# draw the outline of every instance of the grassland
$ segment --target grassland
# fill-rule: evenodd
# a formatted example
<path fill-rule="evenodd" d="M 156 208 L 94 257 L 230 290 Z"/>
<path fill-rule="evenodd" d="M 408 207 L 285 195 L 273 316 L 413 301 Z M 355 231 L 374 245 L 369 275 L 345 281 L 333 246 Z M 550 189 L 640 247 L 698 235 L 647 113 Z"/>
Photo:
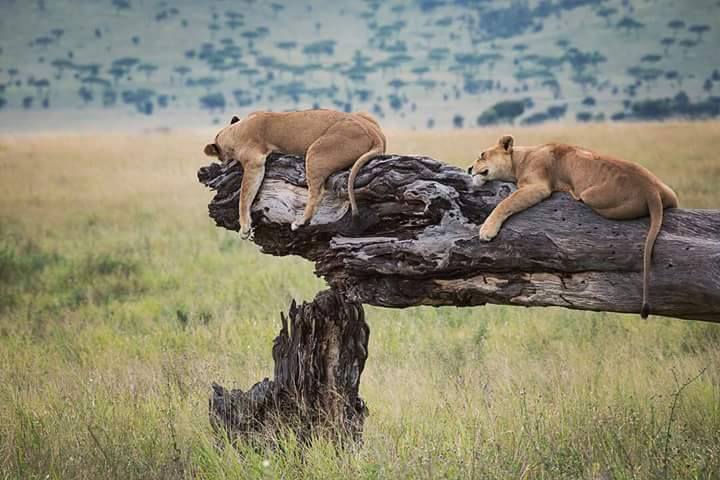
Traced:
<path fill-rule="evenodd" d="M 291 298 L 309 299 L 323 287 L 306 261 L 261 255 L 253 245 L 213 226 L 206 214 L 207 192 L 194 180 L 207 134 L 187 133 L 85 136 L 24 135 L 0 137 L 0 478 L 465 478 L 720 478 L 720 326 L 689 321 L 562 310 L 500 307 L 388 309 L 366 308 L 371 330 L 370 355 L 360 390 L 371 408 L 362 449 L 339 453 L 322 441 L 305 450 L 288 440 L 282 451 L 216 450 L 206 416 L 210 380 L 245 388 L 271 373 L 270 345 Z M 720 123 L 525 128 L 513 131 L 519 144 L 553 140 L 577 143 L 633 159 L 651 168 L 678 191 L 683 207 L 720 208 Z M 484 130 L 428 133 L 390 132 L 390 151 L 423 153 L 461 166 L 504 131 Z M 678 387 L 704 369 L 704 373 L 677 396 Z M 679 400 L 670 422 L 673 400 Z"/>

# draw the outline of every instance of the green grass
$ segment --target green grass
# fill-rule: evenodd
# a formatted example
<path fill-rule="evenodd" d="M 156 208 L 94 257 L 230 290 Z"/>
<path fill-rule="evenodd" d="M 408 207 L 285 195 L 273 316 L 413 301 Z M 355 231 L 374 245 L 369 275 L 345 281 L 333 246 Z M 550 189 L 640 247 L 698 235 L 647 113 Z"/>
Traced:
<path fill-rule="evenodd" d="M 205 212 L 208 195 L 193 180 L 193 170 L 202 159 L 185 157 L 172 164 L 164 139 L 153 138 L 140 163 L 156 172 L 150 179 L 132 174 L 138 165 L 112 163 L 73 170 L 68 166 L 82 161 L 82 141 L 71 144 L 46 163 L 47 175 L 15 188 L 9 173 L 22 171 L 29 155 L 50 151 L 46 144 L 5 141 L 0 149 L 3 195 L 0 207 L 0 478 L 210 478 L 607 478 L 720 478 L 720 325 L 629 315 L 492 306 L 472 308 L 365 309 L 371 329 L 369 357 L 360 390 L 370 408 L 362 448 L 339 452 L 324 439 L 304 448 L 286 434 L 278 451 L 257 451 L 248 446 L 218 449 L 206 415 L 211 380 L 245 389 L 272 373 L 270 347 L 292 298 L 306 301 L 325 286 L 312 275 L 312 265 L 297 258 L 261 255 L 255 246 L 213 226 Z M 697 205 L 720 204 L 718 190 L 692 191 Z M 675 391 L 704 368 L 705 372 L 681 392 L 668 438 L 667 431 Z M 710 143 L 696 124 L 676 136 Z M 681 176 L 671 179 L 681 185 L 693 184 Z M 103 168 L 110 169 L 113 178 L 104 180 Z M 714 172 L 704 182 L 717 182 Z M 669 149 L 677 146 L 665 137 Z"/>

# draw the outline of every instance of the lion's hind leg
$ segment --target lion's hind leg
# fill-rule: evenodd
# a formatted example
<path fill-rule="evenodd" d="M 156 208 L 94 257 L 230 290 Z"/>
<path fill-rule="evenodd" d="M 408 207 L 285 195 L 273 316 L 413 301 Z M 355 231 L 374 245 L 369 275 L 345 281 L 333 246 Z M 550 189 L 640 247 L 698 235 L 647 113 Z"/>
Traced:
<path fill-rule="evenodd" d="M 612 195 L 610 188 L 603 184 L 604 185 L 595 185 L 587 188 L 578 194 L 578 199 L 592 208 L 597 211 L 600 210 L 614 208 L 618 206 L 619 199 Z"/>
<path fill-rule="evenodd" d="M 309 194 L 302 220 L 294 223 L 290 226 L 294 230 L 308 223 L 314 215 L 324 193 L 325 182 L 327 178 L 335 172 L 351 166 L 367 149 L 366 141 L 358 141 L 356 132 L 354 130 L 355 125 L 343 123 L 346 128 L 342 129 L 335 127 L 326 134 L 315 141 L 310 147 L 306 155 L 306 176 Z"/>

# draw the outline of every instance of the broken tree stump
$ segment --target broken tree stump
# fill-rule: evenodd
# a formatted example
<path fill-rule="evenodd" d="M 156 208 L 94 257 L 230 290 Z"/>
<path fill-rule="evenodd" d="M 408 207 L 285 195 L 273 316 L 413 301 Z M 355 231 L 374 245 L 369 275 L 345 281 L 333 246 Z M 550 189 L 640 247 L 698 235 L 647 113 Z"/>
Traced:
<path fill-rule="evenodd" d="M 360 211 L 365 216 L 360 233 L 351 225 L 347 189 L 348 171 L 338 172 L 327 179 L 325 195 L 311 224 L 292 233 L 290 223 L 301 216 L 307 196 L 303 161 L 297 157 L 272 154 L 268 160 L 265 179 L 252 208 L 255 241 L 265 253 L 277 255 L 299 255 L 314 262 L 317 274 L 325 278 L 329 285 L 356 302 L 389 307 L 436 305 L 474 306 L 489 303 L 528 306 L 559 306 L 573 309 L 635 313 L 639 315 L 642 294 L 642 256 L 649 218 L 615 222 L 599 216 L 585 205 L 557 192 L 549 199 L 508 219 L 493 242 L 480 242 L 477 229 L 495 206 L 515 189 L 515 185 L 495 181 L 476 188 L 464 170 L 426 157 L 386 155 L 369 162 L 360 172 L 355 185 Z M 720 322 L 720 210 L 669 209 L 665 211 L 663 227 L 654 248 L 649 293 L 652 315 Z M 208 211 L 218 226 L 238 231 L 238 193 L 243 172 L 235 161 L 227 165 L 212 164 L 199 170 L 198 179 L 216 192 Z"/>
<path fill-rule="evenodd" d="M 331 434 L 335 438 L 351 440 L 356 442 L 360 440 L 367 409 L 359 393 L 359 384 L 367 356 L 369 328 L 365 320 L 362 305 L 348 300 L 335 290 L 330 289 L 319 293 L 312 302 L 298 306 L 293 300 L 287 316 L 281 314 L 282 327 L 273 344 L 274 378 L 262 380 L 245 392 L 239 389 L 228 390 L 214 382 L 209 407 L 210 423 L 216 431 L 226 431 L 232 441 L 240 439 L 263 443 L 270 442 L 283 427 L 292 427 L 301 442 L 307 442 L 315 435 Z"/>

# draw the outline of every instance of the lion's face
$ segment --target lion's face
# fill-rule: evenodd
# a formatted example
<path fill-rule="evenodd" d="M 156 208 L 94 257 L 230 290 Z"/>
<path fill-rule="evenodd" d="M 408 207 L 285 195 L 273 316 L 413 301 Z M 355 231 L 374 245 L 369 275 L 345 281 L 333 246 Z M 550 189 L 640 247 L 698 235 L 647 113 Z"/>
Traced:
<path fill-rule="evenodd" d="M 481 152 L 478 157 L 468 169 L 468 174 L 472 174 L 474 186 L 482 186 L 487 182 L 493 180 L 500 180 L 513 181 L 513 177 L 511 156 L 513 143 L 513 137 L 509 135 L 505 135 L 499 139 L 498 144 Z"/>
<path fill-rule="evenodd" d="M 233 116 L 230 124 L 222 129 L 217 135 L 214 143 L 207 144 L 204 149 L 204 153 L 209 156 L 217 157 L 223 165 L 233 159 L 233 153 L 234 149 L 231 132 L 230 131 L 233 125 L 240 121 L 237 116 Z"/>

